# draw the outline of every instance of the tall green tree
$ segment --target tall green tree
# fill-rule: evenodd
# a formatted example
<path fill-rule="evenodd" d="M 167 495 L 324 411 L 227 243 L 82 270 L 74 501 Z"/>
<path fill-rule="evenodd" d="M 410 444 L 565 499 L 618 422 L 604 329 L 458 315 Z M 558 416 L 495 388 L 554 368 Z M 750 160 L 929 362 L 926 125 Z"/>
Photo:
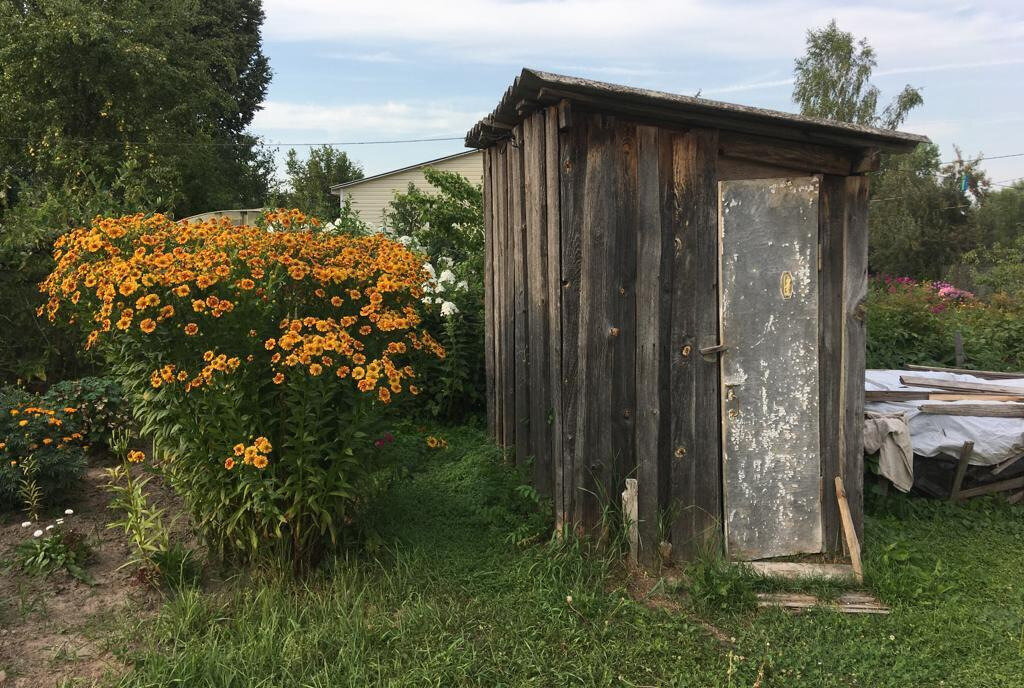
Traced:
<path fill-rule="evenodd" d="M 289 190 L 284 194 L 281 202 L 323 219 L 333 219 L 339 216 L 339 198 L 330 193 L 330 186 L 337 184 L 362 179 L 364 175 L 362 166 L 350 159 L 346 152 L 337 149 L 329 145 L 311 147 L 305 159 L 300 159 L 295 149 L 290 149 L 287 154 L 285 165 Z"/>
<path fill-rule="evenodd" d="M 841 31 L 833 19 L 826 27 L 807 31 L 805 55 L 795 61 L 793 100 L 800 105 L 802 115 L 894 129 L 903 122 L 910 111 L 924 102 L 920 91 L 907 84 L 893 101 L 879 112 L 880 90 L 869 81 L 877 63 L 875 52 L 864 37 L 857 41 L 852 33 Z"/>
<path fill-rule="evenodd" d="M 266 93 L 271 74 L 259 40 L 263 14 L 260 0 L 0 0 L 0 380 L 75 375 L 79 364 L 61 333 L 42 330 L 32 311 L 39 299 L 34 285 L 50 270 L 49 246 L 56 235 L 97 215 L 157 209 L 182 216 L 206 210 L 263 204 L 273 171 L 272 158 L 246 130 Z"/>

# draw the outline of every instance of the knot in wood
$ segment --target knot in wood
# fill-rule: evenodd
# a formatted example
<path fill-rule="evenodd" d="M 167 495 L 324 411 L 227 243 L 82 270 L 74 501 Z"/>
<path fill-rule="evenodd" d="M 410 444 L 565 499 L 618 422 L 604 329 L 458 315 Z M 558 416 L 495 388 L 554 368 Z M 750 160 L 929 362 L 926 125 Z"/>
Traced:
<path fill-rule="evenodd" d="M 619 336 L 620 330 L 618 327 L 612 327 L 610 330 L 610 336 L 615 337 Z"/>
<path fill-rule="evenodd" d="M 676 458 L 680 459 L 684 457 L 686 453 L 685 448 L 680 446 L 676 448 L 674 454 Z"/>
<path fill-rule="evenodd" d="M 690 345 L 684 345 L 681 349 L 681 355 L 684 357 L 688 357 L 691 353 L 692 349 Z"/>

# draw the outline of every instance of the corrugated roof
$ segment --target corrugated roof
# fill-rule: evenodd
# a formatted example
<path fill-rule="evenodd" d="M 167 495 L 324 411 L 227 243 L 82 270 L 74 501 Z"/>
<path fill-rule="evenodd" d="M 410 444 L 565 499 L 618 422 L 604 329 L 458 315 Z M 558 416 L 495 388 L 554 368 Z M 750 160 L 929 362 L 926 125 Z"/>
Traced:
<path fill-rule="evenodd" d="M 874 148 L 894 152 L 905 152 L 929 140 L 926 136 L 873 127 L 808 117 L 777 111 L 566 76 L 524 68 L 522 73 L 507 90 L 493 113 L 479 122 L 466 134 L 466 146 L 477 148 L 486 147 L 507 136 L 507 131 L 535 109 L 565 99 L 599 111 L 657 121 L 710 127 L 803 142 L 859 148 Z"/>
<path fill-rule="evenodd" d="M 339 190 L 366 182 L 426 166 L 463 156 L 475 153 L 475 150 L 469 150 L 408 166 L 352 181 L 331 185 L 329 188 L 330 193 L 337 195 Z"/>

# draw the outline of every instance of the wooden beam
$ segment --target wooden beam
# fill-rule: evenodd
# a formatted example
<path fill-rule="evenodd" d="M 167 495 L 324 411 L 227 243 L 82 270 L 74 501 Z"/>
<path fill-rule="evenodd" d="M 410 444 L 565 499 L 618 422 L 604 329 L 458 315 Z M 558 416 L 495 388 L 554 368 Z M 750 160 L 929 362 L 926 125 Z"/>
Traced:
<path fill-rule="evenodd" d="M 556 514 L 556 525 L 559 533 L 569 511 L 567 504 L 571 503 L 571 497 L 566 496 L 566 485 L 571 489 L 571 475 L 568 484 L 565 479 L 566 457 L 562 449 L 562 381 L 561 370 L 562 340 L 561 317 L 561 259 L 560 160 L 558 110 L 555 105 L 545 111 L 545 191 L 547 206 L 547 270 L 549 348 L 548 384 L 550 388 L 551 421 L 550 426 L 553 475 L 554 502 Z"/>
<path fill-rule="evenodd" d="M 1024 488 L 1024 476 L 996 482 L 995 482 L 964 490 L 959 491 L 959 499 L 965 499 L 990 494 Z"/>
<path fill-rule="evenodd" d="M 819 173 L 846 176 L 850 174 L 855 156 L 850 155 L 846 150 L 813 144 L 774 139 L 728 131 L 722 131 L 719 138 L 719 155 L 797 170 L 806 173 Z"/>
<path fill-rule="evenodd" d="M 872 596 L 862 593 L 845 593 L 833 601 L 823 601 L 813 595 L 797 593 L 757 593 L 758 607 L 781 607 L 801 611 L 820 608 L 842 613 L 889 614 L 891 610 Z"/>
<path fill-rule="evenodd" d="M 1024 379 L 1024 372 L 1007 372 L 976 370 L 961 368 L 940 367 L 916 365 L 907 365 L 906 369 L 915 371 L 938 372 L 944 372 L 960 374 L 966 374 L 985 379 Z"/>
<path fill-rule="evenodd" d="M 622 503 L 623 525 L 626 530 L 629 549 L 628 559 L 631 566 L 636 567 L 638 563 L 638 555 L 640 546 L 638 524 L 638 488 L 636 479 L 630 478 L 625 480 L 625 489 L 622 493 Z"/>
<path fill-rule="evenodd" d="M 950 493 L 950 501 L 955 501 L 959 499 L 961 494 L 961 488 L 973 449 L 974 444 L 973 441 L 966 441 L 962 446 L 956 471 Z"/>
<path fill-rule="evenodd" d="M 1016 504 L 1024 500 L 1024 490 L 1017 492 L 1007 498 L 1007 502 L 1010 504 Z"/>
<path fill-rule="evenodd" d="M 854 579 L 855 575 L 852 566 L 844 564 L 768 561 L 754 561 L 742 563 L 755 572 L 763 576 L 793 579 L 815 578 L 820 579 L 839 580 Z"/>
<path fill-rule="evenodd" d="M 938 392 L 923 390 L 866 390 L 865 395 L 865 401 L 883 402 L 888 401 L 892 402 L 920 400 L 925 401 L 988 401 L 1011 402 L 1024 402 L 1024 394 L 1018 395 L 1010 395 L 990 393 L 970 393 Z"/>
<path fill-rule="evenodd" d="M 1018 395 L 1024 392 L 1024 386 L 1015 386 L 984 382 L 969 382 L 914 375 L 903 375 L 899 378 L 901 383 L 908 386 L 924 387 L 972 393 L 991 393 L 1009 395 Z"/>
<path fill-rule="evenodd" d="M 863 535 L 863 433 L 865 364 L 866 348 L 865 303 L 867 292 L 868 246 L 868 203 L 869 181 L 867 177 L 846 177 L 845 181 L 843 239 L 842 340 L 842 363 L 840 371 L 840 405 L 842 421 L 838 436 L 841 450 L 840 473 L 844 481 L 854 527 L 858 538 Z"/>
<path fill-rule="evenodd" d="M 991 472 L 993 475 L 997 475 L 1003 472 L 1009 467 L 1024 458 L 1024 455 L 1019 455 L 1006 460 L 1002 462 L 995 466 Z"/>
<path fill-rule="evenodd" d="M 491 169 L 492 149 L 488 148 L 483 151 L 484 185 L 484 237 L 485 241 L 484 258 L 484 293 L 485 311 L 484 315 L 485 381 L 486 388 L 488 433 L 490 437 L 497 440 L 497 390 L 495 382 L 494 328 L 496 319 L 494 293 L 494 226 L 493 222 L 494 204 L 494 176 Z"/>
<path fill-rule="evenodd" d="M 952 404 L 948 403 L 934 404 L 924 404 L 919 407 L 921 412 L 936 415 L 983 417 L 1024 418 L 1024 404 L 1004 403 L 995 404 Z"/>
<path fill-rule="evenodd" d="M 854 575 L 858 583 L 863 582 L 863 574 L 860 543 L 853 521 L 842 477 L 835 476 L 836 493 L 848 550 L 850 555 Z"/>

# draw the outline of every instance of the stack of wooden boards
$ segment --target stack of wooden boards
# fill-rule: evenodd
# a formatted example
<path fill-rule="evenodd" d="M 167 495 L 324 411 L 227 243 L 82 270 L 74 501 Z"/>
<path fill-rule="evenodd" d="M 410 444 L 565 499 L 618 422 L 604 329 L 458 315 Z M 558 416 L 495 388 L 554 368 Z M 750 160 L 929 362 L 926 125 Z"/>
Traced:
<path fill-rule="evenodd" d="M 905 387 L 917 387 L 921 389 L 866 391 L 865 402 L 897 402 L 920 401 L 933 402 L 916 405 L 920 413 L 940 415 L 994 418 L 1024 418 L 1024 388 L 1019 381 L 1024 378 L 1024 373 L 1015 373 L 921 366 L 908 366 L 909 374 L 900 375 L 900 383 Z M 950 493 L 950 499 L 957 500 L 1002 492 L 1013 492 L 1009 499 L 1013 504 L 1024 500 L 1024 475 L 1005 480 L 985 482 L 969 489 L 963 489 L 963 483 L 974 446 L 974 441 L 966 441 L 962 447 Z M 1019 461 L 1024 455 L 1017 455 L 992 467 L 991 474 L 996 476 Z M 982 381 L 955 380 L 927 374 L 931 372 L 950 373 L 974 376 Z M 1013 379 L 1017 384 L 1006 384 Z"/>

